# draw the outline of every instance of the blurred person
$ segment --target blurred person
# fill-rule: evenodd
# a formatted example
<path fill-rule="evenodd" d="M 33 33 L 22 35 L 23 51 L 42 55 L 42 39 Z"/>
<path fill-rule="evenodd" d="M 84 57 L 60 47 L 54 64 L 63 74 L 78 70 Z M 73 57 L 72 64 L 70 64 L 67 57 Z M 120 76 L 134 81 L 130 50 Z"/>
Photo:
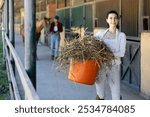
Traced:
<path fill-rule="evenodd" d="M 59 16 L 56 15 L 54 18 L 54 19 L 50 26 L 50 30 L 51 36 L 50 35 L 51 45 L 51 59 L 53 60 L 57 58 L 59 54 L 59 50 L 60 40 L 60 32 L 64 31 L 63 30 L 63 26 L 62 23 L 59 22 Z"/>

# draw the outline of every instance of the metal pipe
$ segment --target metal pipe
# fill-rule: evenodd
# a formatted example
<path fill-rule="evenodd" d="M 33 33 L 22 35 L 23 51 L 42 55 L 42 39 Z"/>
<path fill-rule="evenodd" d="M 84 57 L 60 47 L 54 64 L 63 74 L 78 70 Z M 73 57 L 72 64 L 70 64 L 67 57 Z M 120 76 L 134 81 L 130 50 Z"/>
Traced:
<path fill-rule="evenodd" d="M 35 35 L 36 23 L 35 25 L 36 20 L 36 16 L 35 12 L 36 8 L 35 5 L 36 7 L 36 0 L 24 0 L 24 10 L 25 14 L 24 19 L 25 26 L 24 24 L 25 32 L 25 68 L 30 79 L 35 89 L 36 89 L 36 48 Z"/>

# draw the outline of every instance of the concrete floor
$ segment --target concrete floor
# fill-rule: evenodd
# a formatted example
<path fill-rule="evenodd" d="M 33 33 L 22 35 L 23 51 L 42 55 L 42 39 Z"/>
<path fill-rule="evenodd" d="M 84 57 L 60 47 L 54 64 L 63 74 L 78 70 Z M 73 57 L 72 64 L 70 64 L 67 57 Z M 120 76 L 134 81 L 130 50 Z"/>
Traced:
<path fill-rule="evenodd" d="M 57 62 L 51 60 L 50 57 L 50 51 L 49 47 L 39 44 L 37 48 L 38 48 L 37 53 L 39 59 L 37 62 L 37 92 L 40 98 L 40 99 L 45 100 L 95 100 L 96 94 L 96 90 L 94 85 L 92 86 L 83 85 L 69 81 L 67 78 L 67 73 L 64 73 L 57 69 Z M 143 100 L 144 98 L 142 97 L 136 92 L 132 89 L 123 84 L 121 84 L 121 94 L 124 100 Z M 16 48 L 17 52 L 23 63 L 24 65 L 24 52 L 23 45 L 21 41 L 21 38 L 19 34 L 17 34 L 15 35 L 16 41 Z M 106 87 L 106 89 L 105 96 L 107 100 L 111 99 L 110 91 L 108 87 Z"/>

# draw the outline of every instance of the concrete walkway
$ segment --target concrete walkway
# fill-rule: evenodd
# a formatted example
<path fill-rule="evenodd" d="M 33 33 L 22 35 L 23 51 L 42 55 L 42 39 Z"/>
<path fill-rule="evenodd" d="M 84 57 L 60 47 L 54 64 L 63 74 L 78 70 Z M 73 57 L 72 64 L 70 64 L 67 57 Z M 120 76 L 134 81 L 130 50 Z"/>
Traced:
<path fill-rule="evenodd" d="M 37 62 L 37 91 L 40 98 L 40 99 L 47 100 L 94 100 L 96 96 L 96 90 L 94 85 L 92 86 L 83 85 L 75 83 L 72 82 L 67 79 L 67 72 L 66 74 L 57 69 L 56 70 L 57 64 L 57 62 L 51 60 L 50 57 L 50 51 L 49 47 L 42 45 L 39 44 L 37 48 L 38 48 L 37 53 L 39 59 Z M 121 84 L 121 94 L 124 100 L 143 100 L 144 98 L 142 97 L 137 93 L 130 88 L 126 86 L 123 84 Z M 23 63 L 24 65 L 24 51 L 23 44 L 21 40 L 21 38 L 19 34 L 17 34 L 15 35 L 16 41 L 16 48 L 17 52 Z M 106 87 L 106 91 L 107 90 L 105 95 L 106 99 L 111 99 L 110 91 L 108 87 Z"/>

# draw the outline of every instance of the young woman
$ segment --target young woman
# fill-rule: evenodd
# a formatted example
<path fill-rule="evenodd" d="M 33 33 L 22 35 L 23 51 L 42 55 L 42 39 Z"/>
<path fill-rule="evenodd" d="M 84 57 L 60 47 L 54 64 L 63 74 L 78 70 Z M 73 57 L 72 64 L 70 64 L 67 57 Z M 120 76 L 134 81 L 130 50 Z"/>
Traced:
<path fill-rule="evenodd" d="M 61 24 L 59 21 L 59 16 L 55 16 L 54 19 L 54 20 L 51 24 L 50 28 L 51 36 L 51 59 L 53 60 L 58 57 L 58 56 L 59 52 L 58 54 L 59 50 L 60 38 L 60 32 L 64 31 L 63 30 L 62 22 Z"/>
<path fill-rule="evenodd" d="M 119 17 L 117 12 L 115 11 L 111 11 L 107 13 L 107 16 L 106 21 L 108 25 L 108 29 L 103 32 L 98 32 L 96 35 L 97 38 L 102 40 L 111 50 L 116 58 L 116 59 L 112 61 L 112 66 L 111 70 L 108 66 L 107 67 L 104 63 L 101 67 L 100 71 L 99 76 L 95 84 L 96 84 L 97 97 L 95 98 L 98 100 L 103 100 L 104 98 L 104 94 L 106 82 L 107 80 L 109 85 L 110 86 L 112 98 L 114 100 L 119 100 L 120 98 L 120 66 L 121 62 L 120 58 L 124 56 L 126 48 L 126 35 L 122 32 L 119 31 L 118 28 Z"/>

